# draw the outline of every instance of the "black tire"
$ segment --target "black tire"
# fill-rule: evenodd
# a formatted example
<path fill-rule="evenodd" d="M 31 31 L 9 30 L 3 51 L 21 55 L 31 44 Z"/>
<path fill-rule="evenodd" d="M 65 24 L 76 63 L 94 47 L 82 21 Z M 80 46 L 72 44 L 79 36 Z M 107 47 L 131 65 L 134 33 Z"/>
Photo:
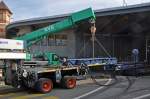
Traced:
<path fill-rule="evenodd" d="M 53 88 L 53 83 L 51 79 L 45 78 L 40 78 L 38 82 L 36 84 L 35 89 L 40 92 L 42 93 L 46 93 L 50 92 Z"/>
<path fill-rule="evenodd" d="M 86 65 L 88 64 L 82 63 L 80 65 L 80 73 L 81 75 L 85 75 L 88 74 L 89 70 L 89 67 Z"/>
<path fill-rule="evenodd" d="M 68 76 L 66 78 L 65 76 L 62 80 L 61 84 L 63 88 L 72 89 L 76 87 L 76 77 Z"/>

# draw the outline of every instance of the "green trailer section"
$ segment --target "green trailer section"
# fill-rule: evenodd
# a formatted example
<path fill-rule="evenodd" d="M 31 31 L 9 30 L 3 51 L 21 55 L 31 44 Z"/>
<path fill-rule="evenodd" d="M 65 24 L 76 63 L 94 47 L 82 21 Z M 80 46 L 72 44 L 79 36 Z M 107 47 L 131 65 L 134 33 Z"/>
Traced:
<path fill-rule="evenodd" d="M 41 57 L 46 58 L 44 59 L 48 61 L 48 64 L 55 66 L 54 67 L 58 65 L 60 65 L 59 57 L 54 53 L 50 52 L 43 52 L 45 53 L 41 52 L 37 52 L 33 53 L 34 57 Z M 29 59 L 29 58 L 28 57 L 28 59 Z"/>
<path fill-rule="evenodd" d="M 25 35 L 15 38 L 18 40 L 24 40 L 26 43 L 26 48 L 30 47 L 33 44 L 43 39 L 43 38 L 49 36 L 47 35 L 58 33 L 58 32 L 66 29 L 69 28 L 73 27 L 74 25 L 82 21 L 89 19 L 94 19 L 95 21 L 95 16 L 93 10 L 90 8 L 74 13 L 66 19 L 62 21 L 58 22 L 48 26 L 32 32 L 30 33 L 26 33 Z"/>

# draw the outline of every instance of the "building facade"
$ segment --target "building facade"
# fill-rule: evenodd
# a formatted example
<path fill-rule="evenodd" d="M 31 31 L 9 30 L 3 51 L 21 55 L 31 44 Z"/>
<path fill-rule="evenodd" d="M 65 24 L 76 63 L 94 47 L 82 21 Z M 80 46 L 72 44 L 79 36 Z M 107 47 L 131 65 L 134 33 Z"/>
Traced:
<path fill-rule="evenodd" d="M 109 56 L 115 57 L 120 61 L 132 61 L 132 50 L 135 49 L 139 49 L 140 55 L 139 53 L 140 61 L 146 61 L 150 60 L 150 27 L 149 29 L 150 21 L 150 3 L 146 3 L 148 4 L 143 4 L 135 5 L 124 7 L 120 7 L 105 9 L 96 10 L 95 12 L 96 16 L 96 27 L 97 29 L 96 34 L 95 47 L 94 54 L 95 52 L 95 57 L 111 57 Z M 39 51 L 47 51 L 54 52 L 61 56 L 66 56 L 70 58 L 75 58 L 92 57 L 92 43 L 90 29 L 90 24 L 88 20 L 87 21 L 76 24 L 74 27 L 60 32 L 55 35 L 50 35 L 46 38 L 40 42 L 32 46 L 31 50 L 32 52 Z M 25 20 L 23 20 L 9 24 L 7 27 L 7 37 L 10 38 L 32 32 L 33 31 L 49 25 L 62 20 L 69 16 L 69 14 L 65 15 L 53 16 L 48 17 L 36 18 Z"/>
<path fill-rule="evenodd" d="M 5 3 L 2 1 L 0 1 L 0 38 L 5 38 L 6 37 L 6 33 L 5 28 L 10 22 L 12 13 Z"/>
<path fill-rule="evenodd" d="M 6 26 L 10 23 L 12 13 L 5 3 L 2 1 L 0 1 L 0 38 L 6 38 L 6 29 L 5 31 Z M 2 70 L 0 65 L 0 82 L 2 79 Z"/>

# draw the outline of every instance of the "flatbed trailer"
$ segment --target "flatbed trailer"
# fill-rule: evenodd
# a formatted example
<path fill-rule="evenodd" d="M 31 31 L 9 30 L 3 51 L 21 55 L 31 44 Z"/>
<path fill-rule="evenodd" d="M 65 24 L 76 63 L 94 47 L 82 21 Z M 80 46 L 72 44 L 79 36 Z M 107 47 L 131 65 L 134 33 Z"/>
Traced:
<path fill-rule="evenodd" d="M 114 70 L 114 69 L 117 65 L 117 59 L 114 57 L 111 57 L 107 58 L 88 58 L 74 59 L 68 59 L 68 62 L 70 66 L 74 66 L 72 65 L 77 66 L 78 66 L 83 69 L 88 69 L 97 68 L 99 70 L 103 70 L 101 71 L 105 70 L 109 71 L 110 70 Z"/>
<path fill-rule="evenodd" d="M 96 67 L 105 66 L 109 66 L 116 65 L 117 60 L 115 59 L 117 58 L 84 58 L 80 59 L 68 59 L 69 64 L 70 63 L 72 62 L 71 66 L 70 64 L 64 66 L 62 65 L 56 67 L 54 66 L 49 66 L 47 61 L 43 61 L 43 64 L 42 61 L 25 61 L 21 68 L 22 68 L 23 72 L 23 77 L 24 81 L 22 82 L 25 82 L 25 86 L 27 86 L 31 88 L 36 88 L 34 84 L 37 83 L 40 78 L 47 78 L 51 79 L 54 84 L 56 83 L 62 86 L 67 86 L 64 88 L 73 88 L 76 86 L 76 77 L 80 75 L 82 75 L 83 69 L 82 67 L 84 67 L 86 63 L 86 67 L 88 68 L 84 68 L 84 69 Z M 74 87 L 70 87 L 66 84 L 68 83 L 70 83 L 70 86 L 71 86 L 75 86 Z M 67 81 L 70 79 L 72 81 L 70 82 L 66 82 Z M 40 91 L 43 92 L 41 89 L 40 87 Z M 67 80 L 63 80 L 64 78 Z M 62 82 L 66 81 L 65 82 L 67 83 Z M 71 85 L 72 84 L 71 83 L 75 85 L 72 85 Z M 33 77 L 35 78 L 30 78 Z"/>
<path fill-rule="evenodd" d="M 21 67 L 23 72 L 22 74 L 21 81 L 19 81 L 24 83 L 20 84 L 25 87 L 34 89 L 39 91 L 43 93 L 46 93 L 51 91 L 53 87 L 54 84 L 57 84 L 64 88 L 66 88 L 70 89 L 75 87 L 76 85 L 76 76 L 78 76 L 79 71 L 79 67 L 77 66 L 73 67 L 69 67 L 60 65 L 60 67 L 51 66 L 51 67 L 48 65 L 27 65 L 29 62 L 24 63 L 26 64 Z M 31 64 L 31 61 L 30 62 Z M 35 64 L 35 61 L 34 62 Z"/>
<path fill-rule="evenodd" d="M 105 58 L 104 57 L 102 58 L 87 58 L 73 59 L 68 59 L 68 63 L 70 63 L 70 65 L 82 65 L 83 64 L 89 66 L 96 66 L 99 65 L 97 66 L 102 65 L 109 65 L 113 64 L 111 65 L 117 64 L 117 59 L 115 57 L 111 57 L 107 58 L 109 57 Z"/>

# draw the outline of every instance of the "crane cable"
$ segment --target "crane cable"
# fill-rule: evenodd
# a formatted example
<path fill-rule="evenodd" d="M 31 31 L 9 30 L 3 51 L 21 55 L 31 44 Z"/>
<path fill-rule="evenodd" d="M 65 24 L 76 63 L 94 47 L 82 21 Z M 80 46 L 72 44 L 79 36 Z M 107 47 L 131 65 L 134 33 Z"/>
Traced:
<path fill-rule="evenodd" d="M 91 28 L 90 29 L 92 36 L 92 40 L 93 44 L 92 42 L 93 46 L 92 44 L 93 48 L 93 58 L 95 58 L 94 44 L 95 39 L 97 42 L 102 48 L 106 54 L 107 54 L 110 58 L 111 56 L 107 51 L 105 48 L 98 40 L 95 36 L 96 30 L 95 20 L 91 20 L 90 22 L 91 24 Z M 84 64 L 84 68 L 88 70 L 85 70 L 89 72 L 87 73 L 91 76 L 90 77 L 95 84 L 101 86 L 110 86 L 115 85 L 118 81 L 117 77 L 116 76 L 115 69 L 114 67 L 112 71 L 111 69 L 111 78 L 113 78 L 115 80 L 114 83 L 108 84 L 110 85 L 101 84 L 97 81 L 96 80 L 94 77 L 95 76 L 90 75 L 92 74 L 91 71 L 88 66 Z M 132 85 L 132 83 L 129 78 L 130 77 L 126 77 L 127 81 L 128 81 L 130 86 Z M 127 91 L 129 88 L 131 87 L 127 88 Z"/>
<path fill-rule="evenodd" d="M 97 81 L 96 80 L 94 77 L 95 76 L 92 76 L 91 70 L 89 68 L 85 63 L 82 67 L 81 65 L 82 68 L 84 66 L 85 71 L 88 71 L 88 73 L 90 76 L 90 77 L 95 84 L 101 86 L 111 86 L 115 84 L 116 84 L 117 80 L 118 81 L 116 77 L 114 75 L 115 82 L 108 85 L 102 84 L 101 84 Z M 95 51 L 94 47 L 95 37 L 96 29 L 95 20 L 92 20 L 90 21 L 91 25 L 90 30 L 92 35 L 92 39 L 93 53 L 93 58 L 95 58 L 95 53 L 94 49 Z M 108 53 L 107 52 L 105 48 L 103 47 L 105 46 L 101 46 L 103 45 L 99 42 L 98 41 L 99 44 L 110 58 L 110 54 Z M 96 40 L 97 40 L 97 39 L 96 38 Z M 114 72 L 114 71 L 113 70 L 113 72 Z"/>

